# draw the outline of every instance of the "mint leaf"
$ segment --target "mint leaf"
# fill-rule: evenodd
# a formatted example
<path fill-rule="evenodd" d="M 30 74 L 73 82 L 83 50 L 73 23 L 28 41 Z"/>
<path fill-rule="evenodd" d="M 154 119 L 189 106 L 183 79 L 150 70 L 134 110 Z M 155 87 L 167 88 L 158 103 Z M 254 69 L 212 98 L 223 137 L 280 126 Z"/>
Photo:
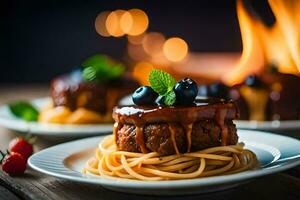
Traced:
<path fill-rule="evenodd" d="M 104 82 L 115 79 L 119 78 L 124 72 L 125 68 L 121 63 L 117 63 L 105 55 L 98 54 L 93 56 L 91 56 L 82 63 L 83 69 L 84 67 L 82 75 L 85 80 L 89 81 Z"/>
<path fill-rule="evenodd" d="M 163 97 L 163 100 L 164 104 L 169 106 L 174 104 L 176 100 L 176 95 L 173 89 L 176 84 L 176 81 L 174 77 L 166 72 L 165 72 L 161 70 L 152 70 L 150 73 L 149 77 L 149 81 L 152 89 L 161 96 Z"/>
<path fill-rule="evenodd" d="M 166 72 L 165 72 L 161 70 L 152 70 L 150 73 L 149 78 L 148 78 L 152 89 L 160 95 L 164 96 L 165 95 L 169 92 L 172 91 L 174 86 L 175 86 L 176 82 L 175 78 Z"/>
<path fill-rule="evenodd" d="M 92 67 L 89 67 L 85 68 L 82 72 L 82 74 L 85 80 L 92 81 L 96 80 L 97 76 L 97 74 L 96 70 Z"/>
<path fill-rule="evenodd" d="M 19 118 L 23 119 L 27 121 L 37 121 L 39 113 L 37 109 L 29 103 L 24 101 L 18 101 L 20 102 L 16 102 L 9 104 L 9 108 L 13 115 L 14 115 Z"/>
<path fill-rule="evenodd" d="M 176 99 L 176 95 L 174 91 L 172 90 L 168 92 L 167 93 L 164 97 L 164 104 L 168 105 L 169 106 L 173 105 L 175 103 Z"/>

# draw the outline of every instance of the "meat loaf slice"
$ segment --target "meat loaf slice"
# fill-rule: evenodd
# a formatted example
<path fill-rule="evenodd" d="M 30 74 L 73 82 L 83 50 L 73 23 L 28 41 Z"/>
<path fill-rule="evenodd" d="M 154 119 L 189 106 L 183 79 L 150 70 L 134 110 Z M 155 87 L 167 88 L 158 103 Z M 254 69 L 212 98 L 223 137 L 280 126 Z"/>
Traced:
<path fill-rule="evenodd" d="M 148 150 L 152 152 L 157 152 L 163 155 L 171 155 L 176 153 L 171 136 L 171 132 L 167 123 L 155 123 L 144 126 L 143 133 L 145 145 Z M 217 146 L 221 146 L 221 129 L 214 120 L 202 120 L 204 121 L 195 122 L 192 129 L 191 136 L 191 151 L 195 151 L 211 147 Z M 136 129 L 135 125 L 125 124 L 116 132 L 116 142 L 118 150 L 128 151 L 133 152 L 141 152 L 141 148 L 136 141 Z M 183 126 L 178 123 L 173 125 L 173 129 L 175 132 L 175 139 L 179 152 L 183 153 L 187 151 L 187 141 L 186 132 Z M 225 122 L 228 129 L 228 135 L 226 143 L 228 145 L 233 145 L 237 143 L 238 139 L 235 126 L 231 120 Z"/>

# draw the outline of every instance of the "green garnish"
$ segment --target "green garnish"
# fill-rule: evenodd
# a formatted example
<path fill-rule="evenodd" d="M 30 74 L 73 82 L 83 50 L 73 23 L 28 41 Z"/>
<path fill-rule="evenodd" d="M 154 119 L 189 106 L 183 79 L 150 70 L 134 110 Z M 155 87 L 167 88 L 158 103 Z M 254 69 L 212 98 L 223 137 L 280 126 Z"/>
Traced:
<path fill-rule="evenodd" d="M 165 95 L 164 102 L 166 105 L 173 105 L 175 103 L 176 99 L 176 95 L 174 91 L 171 91 L 169 92 Z"/>
<path fill-rule="evenodd" d="M 84 67 L 82 75 L 84 79 L 88 81 L 103 82 L 116 79 L 120 77 L 124 72 L 125 71 L 125 67 L 121 63 L 117 63 L 113 61 L 108 57 L 104 55 L 97 54 L 97 55 L 92 56 L 90 57 L 82 63 L 83 69 Z"/>
<path fill-rule="evenodd" d="M 148 80 L 149 78 L 150 85 L 153 90 L 161 96 L 165 97 L 164 98 L 164 103 L 169 106 L 174 104 L 176 100 L 176 95 L 173 89 L 176 84 L 176 79 L 171 75 L 161 70 L 156 70 L 156 69 L 151 71 Z"/>
<path fill-rule="evenodd" d="M 27 121 L 37 121 L 39 113 L 39 112 L 34 106 L 27 102 L 23 101 L 17 101 L 19 102 L 14 102 L 9 104 L 9 108 L 13 115 L 14 115 L 19 118 L 23 119 Z"/>

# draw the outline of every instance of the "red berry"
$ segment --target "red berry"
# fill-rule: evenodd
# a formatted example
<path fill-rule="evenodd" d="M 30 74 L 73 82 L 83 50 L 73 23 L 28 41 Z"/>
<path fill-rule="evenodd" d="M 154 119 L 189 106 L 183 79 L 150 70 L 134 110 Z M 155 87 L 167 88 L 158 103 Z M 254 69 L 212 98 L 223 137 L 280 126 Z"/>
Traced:
<path fill-rule="evenodd" d="M 7 174 L 12 175 L 19 175 L 23 174 L 26 169 L 26 164 L 27 166 L 26 159 L 20 154 L 15 152 L 11 152 L 11 153 L 6 155 L 2 161 L 2 168 Z"/>
<path fill-rule="evenodd" d="M 24 157 L 26 160 L 31 156 L 33 152 L 33 148 L 31 144 L 26 141 L 25 139 L 21 138 L 14 138 L 9 144 L 9 149 L 11 152 L 15 152 L 19 153 L 24 156 Z"/>

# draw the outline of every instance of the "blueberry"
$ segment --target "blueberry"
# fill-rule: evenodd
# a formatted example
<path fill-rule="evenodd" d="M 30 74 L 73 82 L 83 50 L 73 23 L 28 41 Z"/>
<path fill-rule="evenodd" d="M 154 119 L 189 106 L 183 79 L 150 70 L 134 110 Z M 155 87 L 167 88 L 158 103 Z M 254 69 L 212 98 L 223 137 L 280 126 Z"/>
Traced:
<path fill-rule="evenodd" d="M 198 93 L 198 88 L 196 82 L 189 78 L 186 78 L 176 83 L 174 90 L 176 95 L 176 103 L 184 105 L 188 105 L 193 104 L 194 101 Z"/>
<path fill-rule="evenodd" d="M 164 102 L 164 96 L 158 96 L 156 100 L 155 99 L 155 103 L 159 106 L 161 106 L 165 105 Z"/>
<path fill-rule="evenodd" d="M 207 93 L 207 95 L 208 97 L 223 98 L 227 99 L 229 95 L 229 88 L 224 84 L 220 82 L 216 82 L 208 86 Z"/>
<path fill-rule="evenodd" d="M 208 96 L 208 92 L 209 86 L 207 85 L 202 85 L 198 87 L 198 95 L 200 96 L 207 97 Z"/>
<path fill-rule="evenodd" d="M 135 91 L 132 96 L 132 98 L 133 102 L 137 105 L 152 105 L 154 104 L 156 99 L 158 95 L 151 87 L 147 86 L 142 86 L 135 90 Z"/>
<path fill-rule="evenodd" d="M 250 77 L 249 75 L 245 81 L 245 85 L 249 86 L 250 87 L 257 88 L 262 86 L 262 82 L 258 77 L 254 75 L 250 75 Z"/>

